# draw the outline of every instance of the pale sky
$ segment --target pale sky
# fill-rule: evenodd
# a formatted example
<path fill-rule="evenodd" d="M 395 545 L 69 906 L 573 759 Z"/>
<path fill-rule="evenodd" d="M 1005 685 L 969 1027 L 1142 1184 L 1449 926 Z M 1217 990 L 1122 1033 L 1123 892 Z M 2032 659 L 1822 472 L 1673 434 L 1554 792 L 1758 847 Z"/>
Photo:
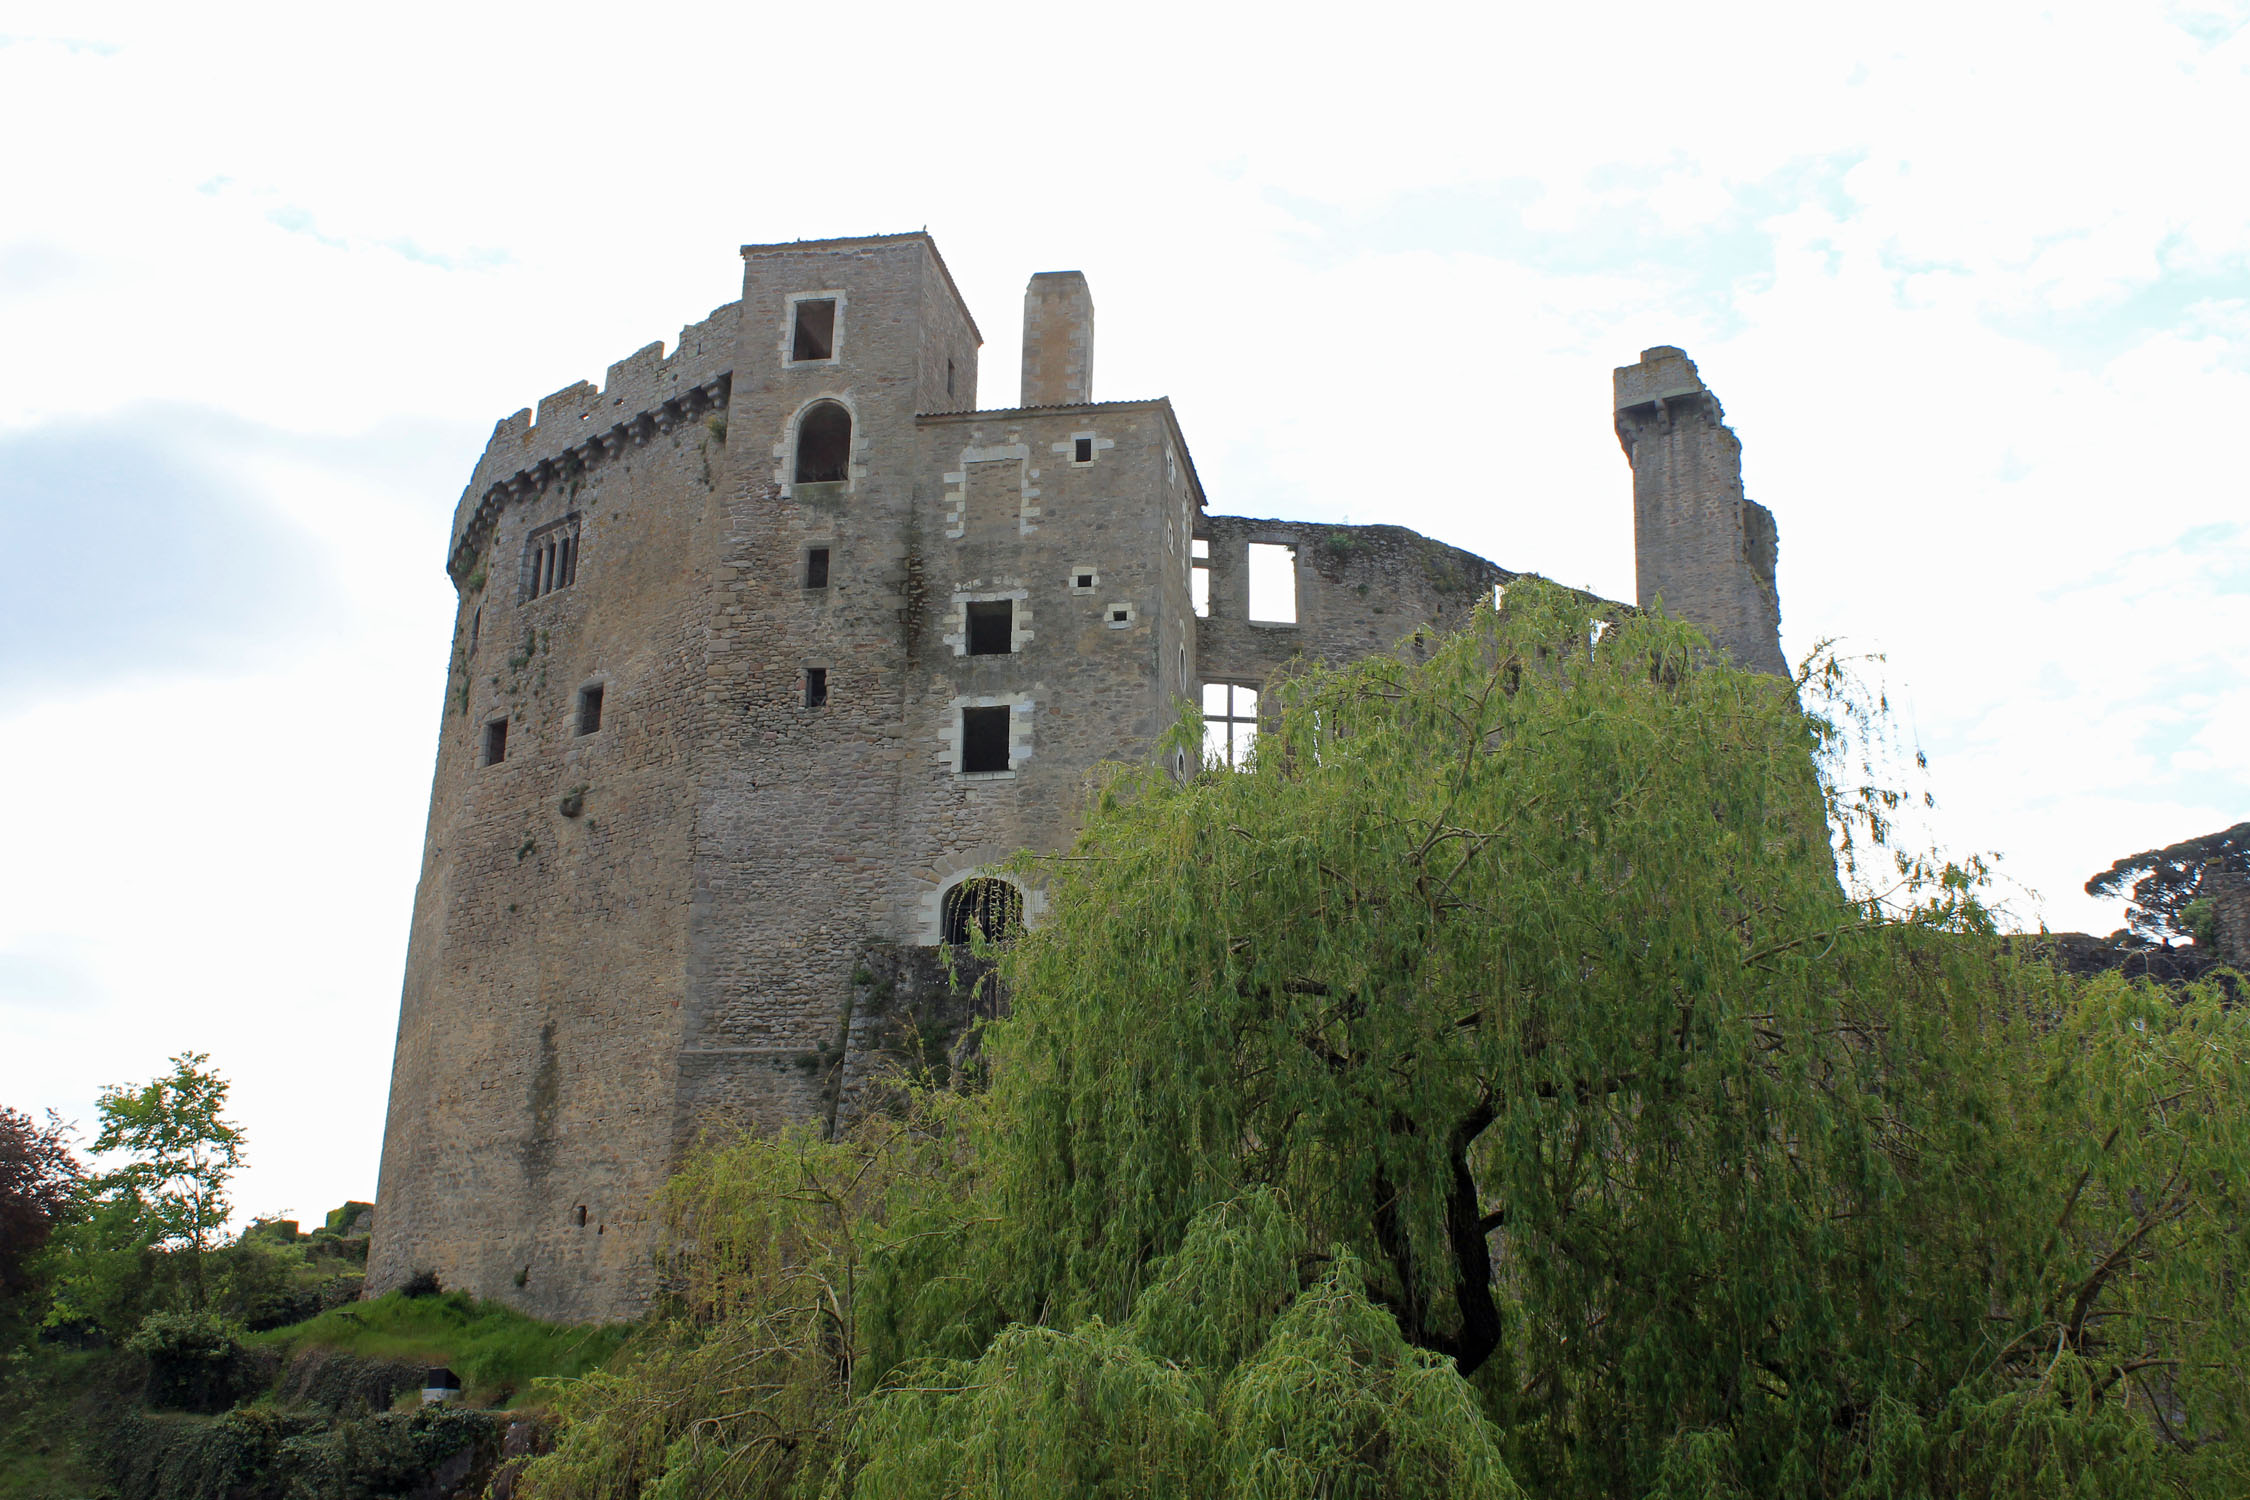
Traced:
<path fill-rule="evenodd" d="M 2079 887 L 2117 856 L 2250 818 L 2250 508 L 2241 453 L 2250 393 L 2250 0 L 2165 4 L 1249 6 L 121 6 L 0 1 L 0 785 L 13 795 L 0 865 L 0 1102 L 91 1122 L 100 1085 L 150 1078 L 182 1048 L 213 1053 L 251 1137 L 239 1208 L 306 1215 L 372 1193 L 453 612 L 443 565 L 450 513 L 493 422 L 737 297 L 742 243 L 929 228 L 984 328 L 982 405 L 1013 403 L 1022 284 L 1035 270 L 1083 269 L 1098 304 L 1096 398 L 1172 397 L 1217 512 L 1403 523 L 1516 568 L 1632 598 L 1629 473 L 1611 430 L 1609 371 L 1656 343 L 1687 348 L 1743 438 L 1747 491 L 1778 519 L 1784 646 L 1794 659 L 1826 636 L 1888 656 L 1882 675 L 1931 765 L 1936 835 L 1954 851 L 1999 851 L 2017 921 L 2108 932 L 2122 917 Z"/>

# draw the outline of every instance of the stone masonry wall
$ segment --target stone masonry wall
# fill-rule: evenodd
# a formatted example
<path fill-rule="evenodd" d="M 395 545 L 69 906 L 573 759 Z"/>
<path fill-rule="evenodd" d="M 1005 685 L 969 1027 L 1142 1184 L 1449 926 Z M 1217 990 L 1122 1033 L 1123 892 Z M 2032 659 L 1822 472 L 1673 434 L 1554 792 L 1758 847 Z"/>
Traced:
<path fill-rule="evenodd" d="M 1614 371 L 1616 431 L 1633 469 L 1638 605 L 1648 609 L 1661 597 L 1667 612 L 1697 624 L 1741 666 L 1785 677 L 1790 675 L 1778 641 L 1777 532 L 1770 512 L 1743 497 L 1740 446 L 1715 395 L 1704 385 L 1692 361 L 1677 348 L 1662 346 L 1644 351 L 1638 364 Z"/>
<path fill-rule="evenodd" d="M 1388 648 L 1425 626 L 1455 629 L 1475 605 L 1517 575 L 1473 554 L 1395 526 L 1348 526 L 1209 515 L 1201 522 L 1209 545 L 1209 616 L 1196 621 L 1202 680 L 1261 684 L 1294 656 L 1338 666 Z M 1298 621 L 1293 625 L 1251 620 L 1247 558 L 1252 542 L 1294 546 Z"/>

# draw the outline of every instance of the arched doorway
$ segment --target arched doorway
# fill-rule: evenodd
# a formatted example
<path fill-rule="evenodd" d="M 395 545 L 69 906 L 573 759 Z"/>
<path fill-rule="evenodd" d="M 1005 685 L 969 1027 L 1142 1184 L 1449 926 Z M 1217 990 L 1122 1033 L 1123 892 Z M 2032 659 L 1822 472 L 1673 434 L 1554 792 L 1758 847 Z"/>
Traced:
<path fill-rule="evenodd" d="M 979 936 L 990 942 L 1004 942 L 1022 929 L 1022 896 L 1018 888 L 1006 880 L 990 877 L 978 877 L 962 881 L 945 894 L 941 941 L 948 945 L 966 945 Z"/>
<path fill-rule="evenodd" d="M 808 407 L 799 420 L 796 445 L 794 484 L 842 481 L 847 479 L 852 439 L 852 418 L 847 409 L 837 402 L 824 399 Z"/>

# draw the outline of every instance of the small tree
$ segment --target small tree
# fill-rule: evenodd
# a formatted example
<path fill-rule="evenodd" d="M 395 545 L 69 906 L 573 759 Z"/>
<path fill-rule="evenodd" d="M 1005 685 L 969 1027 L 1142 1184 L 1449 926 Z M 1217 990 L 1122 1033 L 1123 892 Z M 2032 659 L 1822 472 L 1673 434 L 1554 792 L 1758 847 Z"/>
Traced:
<path fill-rule="evenodd" d="M 2250 821 L 2218 831 L 2123 858 L 2085 883 L 2086 893 L 2099 897 L 2129 896 L 2128 927 L 2146 938 L 2181 937 L 2209 943 L 2208 929 L 2199 935 L 2197 928 L 2207 923 L 2208 904 L 2199 912 L 2190 910 L 2203 894 L 2200 888 L 2206 865 L 2216 859 L 2225 870 L 2250 873 Z"/>
<path fill-rule="evenodd" d="M 125 1151 L 133 1159 L 95 1182 L 96 1190 L 111 1198 L 129 1197 L 141 1205 L 150 1246 L 188 1250 L 191 1300 L 198 1309 L 204 1304 L 203 1258 L 232 1211 L 224 1189 L 243 1161 L 244 1132 L 221 1114 L 231 1085 L 209 1066 L 209 1055 L 190 1051 L 172 1057 L 172 1072 L 137 1088 L 111 1086 L 98 1097 L 101 1127 L 92 1147 L 98 1153 Z"/>
<path fill-rule="evenodd" d="M 83 1171 L 68 1148 L 69 1128 L 50 1111 L 44 1128 L 35 1124 L 27 1113 L 0 1106 L 0 1303 L 12 1307 L 32 1284 L 31 1260 L 72 1208 Z"/>

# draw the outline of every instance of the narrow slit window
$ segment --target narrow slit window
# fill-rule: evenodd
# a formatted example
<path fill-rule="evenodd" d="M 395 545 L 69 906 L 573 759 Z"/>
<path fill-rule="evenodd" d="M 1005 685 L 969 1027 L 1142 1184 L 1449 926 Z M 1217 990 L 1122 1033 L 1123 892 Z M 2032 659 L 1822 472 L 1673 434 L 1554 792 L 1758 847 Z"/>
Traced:
<path fill-rule="evenodd" d="M 470 625 L 468 649 L 469 653 L 474 654 L 477 650 L 481 633 L 481 605 L 473 613 Z"/>
<path fill-rule="evenodd" d="M 1215 682 L 1204 684 L 1202 690 L 1204 725 L 1204 756 L 1206 763 L 1240 768 L 1247 762 L 1257 734 L 1258 689 L 1241 684 Z"/>
<path fill-rule="evenodd" d="M 834 358 L 836 306 L 834 299 L 803 299 L 795 303 L 795 319 L 791 359 L 798 362 L 828 360 Z"/>
<path fill-rule="evenodd" d="M 827 669 L 814 667 L 805 669 L 804 678 L 804 702 L 808 709 L 824 707 L 828 700 L 828 690 Z"/>
<path fill-rule="evenodd" d="M 505 760 L 507 740 L 507 721 L 502 719 L 488 722 L 484 730 L 484 747 L 483 764 L 488 766 L 500 763 Z"/>
<path fill-rule="evenodd" d="M 1264 623 L 1296 623 L 1298 618 L 1296 584 L 1296 548 L 1287 544 L 1251 543 L 1248 547 L 1249 619 Z"/>
<path fill-rule="evenodd" d="M 1010 654 L 1013 649 L 1013 600 L 969 602 L 966 606 L 966 650 L 969 655 L 995 655 Z"/>
<path fill-rule="evenodd" d="M 1074 462 L 1081 464 L 1091 463 L 1094 459 L 1094 440 L 1089 437 L 1079 437 L 1074 440 Z"/>
<path fill-rule="evenodd" d="M 829 587 L 830 548 L 816 547 L 807 551 L 804 578 L 804 587 L 810 590 L 820 590 Z"/>
<path fill-rule="evenodd" d="M 1010 769 L 1009 744 L 1009 707 L 994 706 L 961 709 L 961 771 L 965 774 L 1000 772 Z"/>
<path fill-rule="evenodd" d="M 955 395 L 956 378 L 955 373 L 955 362 L 949 358 L 946 362 L 946 374 L 945 378 L 946 394 L 950 398 Z"/>
<path fill-rule="evenodd" d="M 577 733 L 582 736 L 597 733 L 601 727 L 604 692 L 603 685 L 595 684 L 582 688 L 579 695 Z"/>

